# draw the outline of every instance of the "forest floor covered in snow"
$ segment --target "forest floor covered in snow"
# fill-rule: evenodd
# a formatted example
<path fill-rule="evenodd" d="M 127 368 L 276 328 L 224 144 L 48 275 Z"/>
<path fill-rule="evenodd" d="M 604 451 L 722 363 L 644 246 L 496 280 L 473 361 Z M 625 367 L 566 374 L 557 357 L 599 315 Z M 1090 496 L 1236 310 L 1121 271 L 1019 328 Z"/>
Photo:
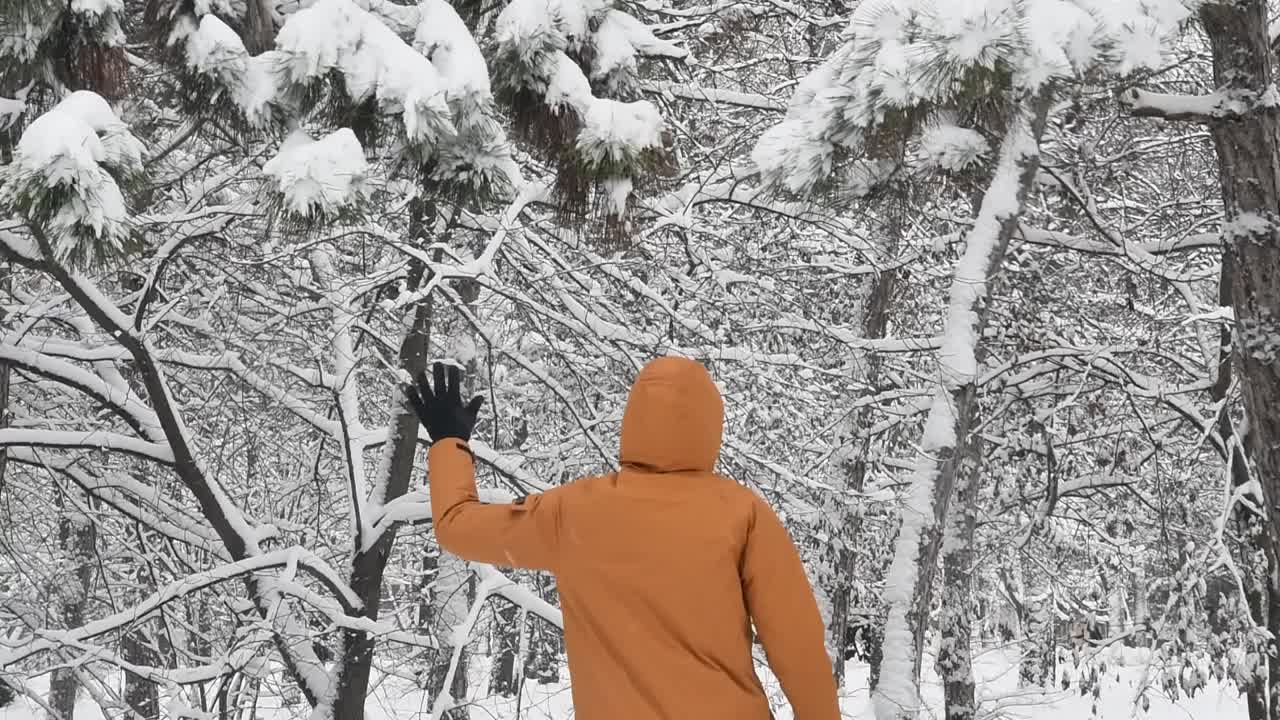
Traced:
<path fill-rule="evenodd" d="M 1107 657 L 1099 696 L 1096 702 L 1091 693 L 1082 695 L 1073 680 L 1070 688 L 1045 694 L 1017 688 L 1018 667 L 1016 652 L 1001 647 L 984 651 L 973 660 L 981 703 L 980 717 L 992 720 L 1119 720 L 1125 718 L 1150 718 L 1154 720 L 1245 720 L 1245 703 L 1233 684 L 1210 679 L 1193 697 L 1172 698 L 1161 689 L 1161 670 L 1145 661 L 1146 654 L 1121 647 Z M 518 704 L 516 698 L 490 697 L 473 700 L 472 717 L 488 720 L 565 720 L 574 716 L 568 684 L 527 683 Z M 367 707 L 367 720 L 422 720 L 432 716 L 428 693 L 392 680 L 379 683 Z M 845 718 L 852 720 L 875 720 L 867 687 L 868 665 L 850 661 L 841 703 Z M 267 696 L 259 699 L 257 716 L 263 720 L 290 720 L 307 717 L 302 707 L 282 707 Z M 929 717 L 942 717 L 942 688 L 935 673 L 926 669 L 923 686 Z M 776 680 L 763 666 L 758 670 L 774 702 L 777 720 L 793 720 Z M 0 710 L 0 720 L 37 720 L 44 715 L 33 705 L 20 699 L 13 706 Z M 91 698 L 82 696 L 76 707 L 76 720 L 103 720 L 103 713 Z M 470 687 L 482 688 L 490 667 L 483 657 L 476 657 L 471 669 L 475 680 Z M 1138 691 L 1145 686 L 1149 705 L 1143 710 Z M 1071 666 L 1065 672 L 1074 677 Z"/>

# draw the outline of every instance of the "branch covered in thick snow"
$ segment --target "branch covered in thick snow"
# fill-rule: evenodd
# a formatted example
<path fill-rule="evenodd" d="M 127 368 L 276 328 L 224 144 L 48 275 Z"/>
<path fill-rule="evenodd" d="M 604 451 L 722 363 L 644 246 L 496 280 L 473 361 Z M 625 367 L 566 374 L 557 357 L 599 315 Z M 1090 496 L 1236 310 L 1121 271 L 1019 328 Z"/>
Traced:
<path fill-rule="evenodd" d="M 926 128 L 920 139 L 919 153 L 925 161 L 926 166 L 948 171 L 961 171 L 981 161 L 989 155 L 990 147 L 985 138 L 976 130 L 959 127 L 949 122 L 938 122 Z"/>
<path fill-rule="evenodd" d="M 1096 68 L 1123 74 L 1144 67 L 1160 67 L 1164 47 L 1189 12 L 1182 2 L 1133 0 L 1080 4 L 1053 0 L 940 3 L 930 0 L 907 0 L 903 2 L 863 2 L 853 10 L 845 44 L 799 83 L 783 122 L 763 134 L 752 155 L 766 182 L 804 195 L 832 174 L 836 147 L 846 147 L 856 154 L 864 150 L 864 130 L 901 122 L 903 111 L 954 106 L 957 90 L 978 83 L 994 85 L 984 92 L 1036 91 L 1050 83 Z M 1007 77 L 997 77 L 998 66 L 1011 69 Z"/>
<path fill-rule="evenodd" d="M 446 101 L 446 85 L 440 74 L 430 61 L 407 44 L 379 19 L 348 0 L 320 0 L 313 5 L 290 16 L 277 35 L 277 48 L 285 57 L 281 69 L 284 78 L 293 86 L 304 86 L 334 71 L 341 73 L 348 93 L 355 103 L 375 96 L 384 106 L 400 111 L 409 143 L 429 149 L 455 132 Z"/>
<path fill-rule="evenodd" d="M 367 164 L 363 149 L 353 131 L 348 128 L 341 128 L 316 141 L 300 129 L 295 129 L 283 142 L 277 155 L 263 165 L 263 174 L 272 179 L 288 210 L 301 217 L 332 218 L 349 206 L 359 203 L 365 195 L 364 184 L 367 172 Z"/>
<path fill-rule="evenodd" d="M 514 0 L 501 12 L 496 23 L 498 46 L 495 77 L 509 102 L 522 106 L 536 98 L 544 104 L 543 111 L 567 127 L 582 125 L 574 142 L 585 174 L 596 179 L 621 179 L 634 174 L 645 151 L 662 149 L 664 123 L 656 107 L 647 101 L 622 102 L 593 95 L 591 78 L 615 89 L 636 86 L 635 62 L 637 54 L 661 54 L 670 57 L 682 56 L 683 50 L 657 39 L 641 22 L 599 0 Z M 630 191 L 622 183 L 614 183 L 611 212 L 618 213 Z M 595 61 L 585 69 L 570 56 L 587 47 L 595 51 Z"/>
<path fill-rule="evenodd" d="M 1186 121 L 1204 122 L 1241 117 L 1257 104 L 1238 92 L 1215 92 L 1203 95 L 1185 95 L 1158 93 L 1132 88 L 1121 94 L 1120 100 L 1134 116 Z M 1273 106 L 1277 103 L 1273 97 L 1268 105 Z"/>
<path fill-rule="evenodd" d="M 86 493 L 95 496 L 127 517 L 175 541 L 190 545 L 221 559 L 224 552 L 216 535 L 200 520 L 191 516 L 182 508 L 176 506 L 154 487 L 146 485 L 123 473 L 106 474 L 82 470 L 74 456 L 56 456 L 47 452 L 38 453 L 28 448 L 10 447 L 6 455 L 13 461 L 58 472 L 69 478 Z"/>
<path fill-rule="evenodd" d="M 189 575 L 169 584 L 128 609 L 68 630 L 37 630 L 35 634 L 40 640 L 33 640 L 13 650 L 0 654 L 0 667 L 5 667 L 22 661 L 38 653 L 58 648 L 64 643 L 81 641 L 113 631 L 147 617 L 172 601 L 229 579 L 278 567 L 296 567 L 310 572 L 323 582 L 334 594 L 335 598 L 350 611 L 357 611 L 363 604 L 337 577 L 335 572 L 322 560 L 309 551 L 296 547 L 290 547 L 227 564 L 205 571 Z"/>
<path fill-rule="evenodd" d="M 646 25 L 629 14 L 616 9 L 606 11 L 596 31 L 595 40 L 596 53 L 590 77 L 615 91 L 625 90 L 634 84 L 638 72 L 637 63 L 638 56 L 659 56 L 683 61 L 689 53 L 673 43 L 658 39 Z"/>
<path fill-rule="evenodd" d="M 522 185 L 522 179 L 494 105 L 488 65 L 469 29 L 453 7 L 445 0 L 424 0 L 419 5 L 420 19 L 414 37 L 414 48 L 427 57 L 439 73 L 457 134 L 442 141 L 438 148 L 431 179 L 456 186 L 462 191 L 482 198 L 494 195 L 506 196 L 510 189 Z"/>
<path fill-rule="evenodd" d="M 226 88 L 231 99 L 252 126 L 262 127 L 275 118 L 273 106 L 283 89 L 277 72 L 286 57 L 281 52 L 271 51 L 254 56 L 249 54 L 239 35 L 215 15 L 207 14 L 199 19 L 198 27 L 186 29 L 186 64 L 189 69 L 212 78 Z"/>
<path fill-rule="evenodd" d="M 173 454 L 167 446 L 104 430 L 60 430 L 0 428 L 0 447 L 18 446 L 23 447 L 41 447 L 125 452 L 140 457 L 167 464 L 175 463 Z"/>
<path fill-rule="evenodd" d="M 16 146 L 11 164 L 0 166 L 0 206 L 42 228 L 51 240 L 55 260 L 84 268 L 108 257 L 122 255 L 131 244 L 128 210 L 115 176 L 130 176 L 141 170 L 143 146 L 100 96 L 88 91 L 76 91 L 30 123 Z"/>

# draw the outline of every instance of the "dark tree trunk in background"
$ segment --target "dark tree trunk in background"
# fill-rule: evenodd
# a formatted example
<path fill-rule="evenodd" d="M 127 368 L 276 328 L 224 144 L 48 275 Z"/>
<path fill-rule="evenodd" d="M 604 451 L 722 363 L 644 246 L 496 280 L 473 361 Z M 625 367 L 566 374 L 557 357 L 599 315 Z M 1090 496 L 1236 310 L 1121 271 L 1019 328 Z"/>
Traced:
<path fill-rule="evenodd" d="M 522 630 L 519 620 L 521 616 L 520 610 L 515 604 L 507 603 L 497 613 L 497 627 L 493 629 L 497 642 L 495 663 L 490 686 L 491 692 L 507 697 L 513 697 L 518 690 L 517 667 L 517 658 Z"/>
<path fill-rule="evenodd" d="M 57 579 L 54 601 L 58 605 L 63 626 L 67 628 L 77 628 L 85 624 L 85 609 L 91 588 L 95 567 L 96 527 L 90 518 L 82 513 L 59 491 L 56 500 L 62 514 L 59 521 L 59 546 L 65 554 L 67 572 Z M 65 720 L 73 718 L 79 682 L 72 669 L 61 668 L 53 672 L 50 684 L 49 704 Z"/>
<path fill-rule="evenodd" d="M 10 374 L 11 370 L 10 365 L 6 362 L 0 361 L 0 429 L 8 427 L 10 421 L 9 404 Z M 0 496 L 4 493 L 8 457 L 6 448 L 0 448 Z M 12 281 L 12 269 L 6 267 L 5 271 L 6 277 L 4 283 L 6 290 L 11 293 Z M 4 310 L 0 307 L 0 325 L 3 325 L 5 314 Z"/>
<path fill-rule="evenodd" d="M 1275 638 L 1280 638 L 1280 564 L 1275 552 L 1280 542 L 1280 473 L 1280 120 L 1276 106 L 1264 98 L 1274 82 L 1273 54 L 1268 33 L 1268 8 L 1265 0 L 1230 0 L 1202 5 L 1199 16 L 1212 46 L 1214 78 L 1217 89 L 1242 101 L 1249 109 L 1239 116 L 1209 121 L 1218 161 L 1226 221 L 1223 234 L 1224 252 L 1233 273 L 1228 282 L 1235 323 L 1234 358 L 1239 371 L 1248 431 L 1247 446 L 1269 513 L 1259 537 L 1268 565 L 1267 597 L 1262 618 L 1271 634 L 1268 677 L 1270 701 L 1267 718 L 1280 720 L 1280 659 Z M 1250 704 L 1252 718 L 1260 720 L 1255 714 L 1256 697 Z"/>
<path fill-rule="evenodd" d="M 149 680 L 126 671 L 124 679 L 124 702 L 137 717 L 149 720 L 160 717 L 160 706 L 157 686 Z M 142 626 L 125 631 L 121 640 L 121 654 L 126 661 L 134 664 L 152 666 L 157 664 L 157 653 L 149 642 L 149 637 Z"/>
<path fill-rule="evenodd" d="M 957 473 L 954 502 L 955 508 L 942 550 L 943 576 L 939 633 L 941 641 L 935 667 L 943 682 L 946 720 L 973 720 L 977 709 L 971 647 L 975 604 L 973 596 L 974 554 L 973 544 L 976 527 L 980 461 L 980 440 L 969 441 Z"/>
<path fill-rule="evenodd" d="M 854 581 L 858 571 L 857 563 L 858 553 L 851 544 L 858 535 L 862 524 L 862 507 L 846 501 L 841 509 L 839 526 L 830 533 L 835 554 L 835 583 L 830 593 L 831 609 L 829 644 L 833 653 L 834 674 L 838 686 L 843 685 L 845 668 L 845 650 L 848 640 Z M 898 270 L 890 269 L 881 273 L 873 283 L 863 321 L 863 337 L 870 339 L 885 338 L 891 300 L 897 286 Z M 867 441 L 862 441 L 845 464 L 846 488 L 855 494 L 864 491 L 867 471 Z M 879 380 L 879 361 L 873 353 L 867 353 L 863 381 L 872 394 Z M 865 428 L 870 422 L 873 409 L 869 405 L 856 412 L 851 424 L 851 429 Z M 872 662 L 869 685 L 873 690 L 878 682 L 879 662 Z M 864 636 L 858 642 L 878 644 L 878 640 Z M 878 660 L 879 651 L 872 655 Z M 846 442 L 855 442 L 851 436 Z"/>
<path fill-rule="evenodd" d="M 1238 503 L 1232 508 L 1231 521 L 1237 541 L 1231 543 L 1244 592 L 1244 605 L 1253 624 L 1259 627 L 1266 627 L 1266 554 L 1260 550 L 1266 543 L 1266 519 L 1253 512 L 1247 504 Z M 1230 462 L 1233 489 L 1247 485 L 1251 477 L 1243 446 L 1243 438 L 1239 438 L 1229 408 L 1224 406 L 1218 417 L 1217 429 L 1223 443 L 1226 459 Z M 1224 325 L 1220 332 L 1217 378 L 1209 394 L 1216 404 L 1226 400 L 1232 382 L 1233 373 L 1232 344 L 1232 327 Z M 1266 677 L 1256 672 L 1252 677 L 1236 679 L 1245 696 L 1250 720 L 1267 720 Z M 1232 255 L 1224 252 L 1221 264 L 1219 292 L 1219 306 L 1228 307 L 1232 302 L 1232 281 L 1235 271 Z M 1262 657 L 1266 651 L 1265 644 L 1250 638 L 1248 650 Z M 1212 624 L 1216 618 L 1209 618 Z"/>
<path fill-rule="evenodd" d="M 271 14 L 271 3 L 267 0 L 246 0 L 245 28 L 243 40 L 248 53 L 255 56 L 270 49 L 274 46 L 275 29 Z"/>

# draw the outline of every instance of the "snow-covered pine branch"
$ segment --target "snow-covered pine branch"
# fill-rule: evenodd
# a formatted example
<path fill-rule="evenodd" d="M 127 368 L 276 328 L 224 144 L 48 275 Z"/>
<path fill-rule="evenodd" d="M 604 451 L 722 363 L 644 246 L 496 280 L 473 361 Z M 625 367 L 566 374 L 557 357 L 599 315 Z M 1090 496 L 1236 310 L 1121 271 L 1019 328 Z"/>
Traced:
<path fill-rule="evenodd" d="M 798 85 L 784 120 L 763 135 L 751 155 L 765 185 L 805 197 L 831 191 L 841 175 L 846 194 L 865 195 L 900 171 L 954 173 L 985 166 L 989 136 L 1002 137 L 1004 143 L 953 276 L 933 396 L 884 593 L 887 609 L 880 683 L 874 693 L 877 718 L 914 717 L 920 706 L 918 680 L 939 535 L 943 528 L 976 403 L 979 340 L 988 315 L 987 285 L 998 270 L 1037 172 L 1040 140 L 1054 87 L 1086 71 L 1123 72 L 1160 62 L 1163 42 L 1189 13 L 1181 3 L 1114 2 L 1105 7 L 1064 2 L 1015 3 L 1008 0 L 972 0 L 945 4 L 919 0 L 903 3 L 863 2 L 854 9 L 844 44 Z M 967 692 L 972 697 L 972 674 L 966 662 L 957 672 L 967 676 Z M 955 123 L 961 113 L 970 118 L 970 128 Z"/>
<path fill-rule="evenodd" d="M 965 0 L 959 4 L 914 0 L 907 2 L 870 1 L 859 4 L 851 16 L 844 44 L 797 86 L 784 120 L 764 134 L 751 155 L 765 183 L 799 195 L 809 195 L 828 183 L 845 153 L 853 156 L 847 169 L 857 187 L 869 188 L 884 179 L 884 171 L 866 163 L 862 156 L 875 160 L 876 146 L 873 134 L 891 128 L 909 136 L 922 119 L 918 115 L 946 114 L 967 106 L 976 96 L 1016 88 L 1027 91 L 1095 69 L 1120 73 L 1160 63 L 1162 43 L 1189 14 L 1179 0 L 1150 3 L 1129 0 L 1105 4 L 1065 2 L 1016 3 L 1011 0 Z M 944 153 L 935 134 L 925 158 Z M 951 132 L 949 140 L 972 147 L 972 138 Z"/>
<path fill-rule="evenodd" d="M 121 185 L 141 171 L 143 147 L 101 97 L 91 91 L 76 91 L 30 123 L 15 148 L 13 162 L 0 167 L 0 207 L 43 229 L 51 239 L 54 260 L 80 269 L 119 259 L 136 247 Z"/>
<path fill-rule="evenodd" d="M 688 53 L 671 43 L 658 40 L 644 24 L 602 0 L 515 0 L 502 11 L 496 23 L 498 45 L 494 65 L 498 96 L 515 111 L 517 128 L 535 148 L 556 158 L 558 175 L 557 196 L 567 217 L 585 216 L 590 205 L 591 185 L 598 183 L 603 192 L 602 210 L 614 232 L 625 232 L 622 225 L 633 183 L 662 162 L 669 143 L 664 137 L 665 124 L 655 105 L 645 100 L 623 101 L 597 95 L 592 84 L 594 80 L 606 93 L 628 95 L 637 92 L 637 59 L 643 55 L 683 59 Z"/>

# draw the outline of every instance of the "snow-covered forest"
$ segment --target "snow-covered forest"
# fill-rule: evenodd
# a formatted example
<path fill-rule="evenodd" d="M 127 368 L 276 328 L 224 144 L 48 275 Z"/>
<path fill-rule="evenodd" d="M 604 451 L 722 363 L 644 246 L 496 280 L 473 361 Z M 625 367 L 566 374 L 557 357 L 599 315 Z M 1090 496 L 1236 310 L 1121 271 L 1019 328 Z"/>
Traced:
<path fill-rule="evenodd" d="M 767 499 L 796 541 L 821 609 L 843 714 L 851 720 L 1157 718 L 1280 720 L 1280 94 L 1275 85 L 1280 7 L 1251 0 L 0 0 L 0 719 L 567 719 L 573 716 L 555 577 L 466 561 L 440 550 L 431 525 L 424 432 L 400 388 L 438 359 L 460 363 L 485 405 L 472 441 L 484 501 L 503 502 L 616 468 L 622 406 L 639 367 L 668 353 L 701 360 L 725 396 L 725 432 L 718 470 Z M 794 716 L 758 645 L 757 668 L 780 719 Z"/>

